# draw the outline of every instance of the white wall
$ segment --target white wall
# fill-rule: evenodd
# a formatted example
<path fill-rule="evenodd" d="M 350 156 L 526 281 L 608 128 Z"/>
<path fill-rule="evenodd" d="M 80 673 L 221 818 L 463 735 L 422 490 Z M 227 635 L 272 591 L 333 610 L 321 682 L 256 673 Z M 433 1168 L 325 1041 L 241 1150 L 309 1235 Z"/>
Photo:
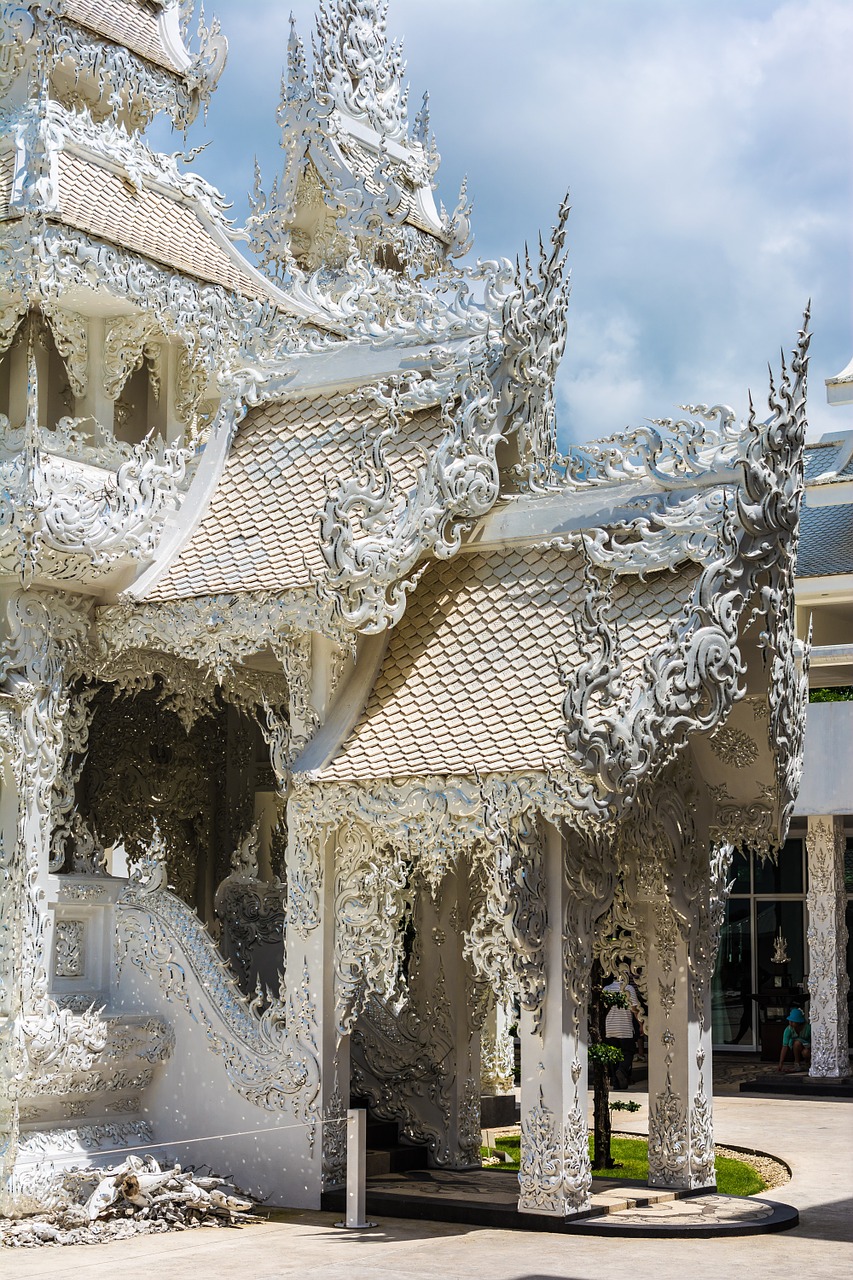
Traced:
<path fill-rule="evenodd" d="M 853 813 L 853 702 L 809 703 L 806 727 L 803 777 L 795 812 L 797 816 L 846 814 Z"/>

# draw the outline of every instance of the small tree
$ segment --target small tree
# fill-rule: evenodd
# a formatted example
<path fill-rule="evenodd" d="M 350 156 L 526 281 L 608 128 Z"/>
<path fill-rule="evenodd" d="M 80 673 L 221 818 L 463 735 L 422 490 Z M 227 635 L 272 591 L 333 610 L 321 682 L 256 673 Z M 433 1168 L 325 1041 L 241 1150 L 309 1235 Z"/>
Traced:
<path fill-rule="evenodd" d="M 604 990 L 604 973 L 600 962 L 597 958 L 593 963 L 591 974 L 589 1017 L 589 1043 L 588 1054 L 593 1080 L 594 1102 L 594 1141 L 592 1166 L 595 1171 L 616 1168 L 611 1155 L 612 1126 L 609 1096 L 610 1090 L 610 1068 L 621 1062 L 622 1056 L 620 1049 L 606 1043 L 606 1020 L 608 1011 L 614 1007 L 628 1007 L 628 998 L 624 992 L 609 992 Z"/>

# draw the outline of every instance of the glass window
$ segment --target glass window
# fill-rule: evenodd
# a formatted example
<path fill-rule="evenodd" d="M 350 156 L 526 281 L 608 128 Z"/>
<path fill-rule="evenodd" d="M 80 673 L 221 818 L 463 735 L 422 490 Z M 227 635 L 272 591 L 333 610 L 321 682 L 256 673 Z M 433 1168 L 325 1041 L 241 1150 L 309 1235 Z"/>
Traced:
<path fill-rule="evenodd" d="M 775 989 L 780 992 L 780 1006 L 790 1000 L 790 991 L 802 983 L 804 975 L 804 903 L 800 901 L 767 901 L 757 900 L 756 907 L 757 991 L 761 994 L 771 994 Z M 788 959 L 777 963 L 773 958 L 780 932 Z"/>
<path fill-rule="evenodd" d="M 730 900 L 727 904 L 712 988 L 712 1013 L 714 1043 L 720 1047 L 725 1044 L 752 1047 L 754 1043 L 753 1030 L 754 1005 L 752 999 L 751 901 L 747 900 Z"/>
<path fill-rule="evenodd" d="M 777 861 L 755 858 L 754 873 L 755 878 L 754 893 L 759 894 L 800 894 L 804 893 L 803 878 L 803 840 L 790 838 L 779 852 Z"/>

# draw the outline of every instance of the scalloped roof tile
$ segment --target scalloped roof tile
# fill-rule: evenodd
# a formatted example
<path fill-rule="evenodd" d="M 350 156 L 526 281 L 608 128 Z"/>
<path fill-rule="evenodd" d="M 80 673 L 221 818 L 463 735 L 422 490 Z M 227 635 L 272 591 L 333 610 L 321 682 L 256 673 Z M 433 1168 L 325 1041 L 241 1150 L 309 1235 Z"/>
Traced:
<path fill-rule="evenodd" d="M 348 396 L 339 393 L 277 402 L 250 411 L 240 426 L 218 486 L 203 520 L 166 574 L 144 598 L 159 601 L 238 591 L 278 591 L 304 586 L 316 580 L 325 567 L 320 549 L 318 518 L 327 497 L 327 478 L 349 476 L 361 450 L 366 426 L 372 439 L 384 423 L 383 411 L 367 402 L 353 403 Z M 422 461 L 421 446 L 434 444 L 442 430 L 438 409 L 424 411 L 411 418 L 387 453 L 398 483 L 406 487 L 414 482 L 416 465 Z"/>
<path fill-rule="evenodd" d="M 810 507 L 805 503 L 801 510 L 800 537 L 796 573 L 797 578 L 816 576 L 831 576 L 853 572 L 853 505 L 844 505 L 821 507 Z"/>
<path fill-rule="evenodd" d="M 576 668 L 582 659 L 573 622 L 586 596 L 582 562 L 578 554 L 553 548 L 514 549 L 460 555 L 449 561 L 434 561 L 427 570 L 404 617 L 392 633 L 379 676 L 355 730 L 335 760 L 321 773 L 322 779 L 384 778 L 546 768 L 558 764 L 562 747 L 558 736 L 564 687 L 557 666 Z M 642 677 L 644 659 L 664 644 L 697 578 L 699 569 L 689 564 L 675 572 L 620 579 L 614 591 L 614 613 L 619 618 L 625 682 Z"/>
<path fill-rule="evenodd" d="M 59 154 L 60 220 L 73 228 L 111 242 L 163 265 L 254 299 L 277 301 L 275 291 L 257 278 L 213 238 L 190 206 L 145 187 L 138 193 L 115 172 L 67 151 Z"/>
<path fill-rule="evenodd" d="M 123 46 L 154 64 L 175 74 L 183 73 L 163 44 L 156 10 L 144 0 L 65 0 L 64 15 L 67 19 L 118 45 Z"/>

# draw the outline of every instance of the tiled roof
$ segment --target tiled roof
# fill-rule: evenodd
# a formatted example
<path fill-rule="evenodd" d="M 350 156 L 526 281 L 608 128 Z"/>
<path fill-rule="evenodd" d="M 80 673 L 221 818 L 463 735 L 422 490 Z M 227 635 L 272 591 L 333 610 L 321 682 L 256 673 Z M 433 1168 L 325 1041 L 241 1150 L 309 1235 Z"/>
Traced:
<path fill-rule="evenodd" d="M 814 507 L 804 504 L 801 511 L 800 538 L 796 573 L 798 578 L 853 573 L 853 505 Z"/>
<path fill-rule="evenodd" d="M 342 394 L 325 397 L 302 398 L 263 406 L 250 412 L 239 429 L 217 489 L 202 522 L 170 570 L 146 598 L 163 600 L 237 591 L 276 591 L 309 584 L 323 569 L 317 517 L 326 502 L 326 477 L 348 476 L 361 447 L 366 423 L 372 439 L 378 430 L 382 414 L 377 407 L 362 403 L 354 405 Z M 416 446 L 433 444 L 441 430 L 438 410 L 427 410 L 412 418 L 388 453 L 400 485 L 408 486 L 414 481 L 414 467 L 422 458 Z"/>
<path fill-rule="evenodd" d="M 839 445 L 836 441 L 831 443 L 817 443 L 807 445 L 804 451 L 804 458 L 805 478 L 807 483 L 814 481 L 818 476 L 832 470 L 835 458 L 838 453 Z"/>
<path fill-rule="evenodd" d="M 449 561 L 434 561 L 424 576 L 403 619 L 391 635 L 382 669 L 359 723 L 340 754 L 322 774 L 323 778 L 352 779 L 535 769 L 559 763 L 561 744 L 558 736 L 563 689 L 557 662 L 571 671 L 581 660 L 573 621 L 585 596 L 581 557 L 555 549 L 529 548 L 460 555 Z M 643 658 L 666 641 L 672 621 L 680 612 L 699 571 L 692 564 L 676 572 L 620 579 L 613 596 L 627 682 L 642 677 Z"/>
<path fill-rule="evenodd" d="M 343 132 L 336 139 L 341 150 L 356 175 L 362 178 L 368 191 L 375 195 L 380 194 L 383 186 L 373 177 L 378 156 L 374 154 L 362 143 Z M 434 226 L 424 218 L 417 204 L 415 189 L 404 179 L 400 184 L 403 206 L 406 211 L 405 222 L 435 237 L 439 234 Z"/>
<path fill-rule="evenodd" d="M 69 20 L 118 45 L 122 45 L 149 61 L 172 72 L 179 72 L 179 68 L 162 44 L 156 11 L 142 0 L 65 0 L 65 14 Z"/>
<path fill-rule="evenodd" d="M 138 193 L 114 172 L 64 151 L 59 157 L 60 185 L 60 219 L 69 226 L 119 245 L 171 268 L 253 298 L 269 299 L 274 295 L 221 246 L 214 239 L 190 207 L 146 188 Z"/>

